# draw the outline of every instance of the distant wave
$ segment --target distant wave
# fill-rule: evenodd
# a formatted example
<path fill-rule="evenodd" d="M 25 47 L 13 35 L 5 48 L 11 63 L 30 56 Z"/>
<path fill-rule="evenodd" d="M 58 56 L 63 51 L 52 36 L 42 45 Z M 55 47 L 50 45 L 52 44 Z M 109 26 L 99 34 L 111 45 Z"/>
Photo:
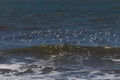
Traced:
<path fill-rule="evenodd" d="M 112 56 L 120 54 L 120 49 L 119 47 L 115 47 L 101 46 L 94 47 L 88 46 L 79 46 L 69 45 L 64 44 L 60 45 L 49 45 L 33 46 L 25 48 L 20 48 L 2 51 L 4 54 L 9 54 L 13 53 L 11 54 L 17 53 L 18 55 L 18 53 L 26 55 L 24 54 L 34 54 L 31 56 L 36 56 L 40 55 L 38 56 L 47 55 L 57 55 L 61 54 L 63 55 L 74 54 L 85 55 L 93 57 L 104 57 L 109 56 L 114 57 Z"/>

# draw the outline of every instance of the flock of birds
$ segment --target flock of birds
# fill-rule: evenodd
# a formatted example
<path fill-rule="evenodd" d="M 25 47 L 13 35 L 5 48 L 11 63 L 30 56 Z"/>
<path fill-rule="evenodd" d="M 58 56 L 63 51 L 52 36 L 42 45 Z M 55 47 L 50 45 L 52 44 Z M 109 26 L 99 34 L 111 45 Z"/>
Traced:
<path fill-rule="evenodd" d="M 28 31 L 24 30 L 16 31 L 15 33 L 13 32 L 10 34 L 4 35 L 6 36 L 1 36 L 1 37 L 0 41 L 1 40 L 17 43 L 32 44 L 73 44 L 73 43 L 77 45 L 91 45 L 96 46 L 100 44 L 100 45 L 104 45 L 104 44 L 108 45 L 105 43 L 110 43 L 112 42 L 115 46 L 119 41 L 119 36 L 120 38 L 119 34 L 114 33 L 109 31 L 100 31 L 96 32 L 85 29 L 77 29 L 79 30 L 73 29 L 49 29 L 47 30 L 33 30 L 35 31 L 29 30 Z"/>

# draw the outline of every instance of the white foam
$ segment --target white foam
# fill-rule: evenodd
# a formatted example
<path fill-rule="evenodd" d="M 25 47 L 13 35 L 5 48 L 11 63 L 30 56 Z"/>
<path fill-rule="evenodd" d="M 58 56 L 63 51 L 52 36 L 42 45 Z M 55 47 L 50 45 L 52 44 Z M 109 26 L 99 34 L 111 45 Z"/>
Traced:
<path fill-rule="evenodd" d="M 0 64 L 0 69 L 9 69 L 14 70 L 18 70 L 19 68 L 20 67 L 26 63 L 22 62 L 18 62 L 20 63 L 10 64 Z"/>
<path fill-rule="evenodd" d="M 46 77 L 43 78 L 42 76 L 34 75 L 35 76 L 31 75 L 26 75 L 28 76 L 0 76 L 0 80 L 56 80 L 54 78 Z"/>
<path fill-rule="evenodd" d="M 107 46 L 103 47 L 106 49 L 110 49 L 112 47 Z"/>
<path fill-rule="evenodd" d="M 91 79 L 93 80 L 119 80 L 120 78 L 120 76 L 116 77 L 115 74 L 106 74 L 101 76 L 97 76 L 93 78 Z"/>
<path fill-rule="evenodd" d="M 112 59 L 112 61 L 116 62 L 120 62 L 120 59 Z"/>
<path fill-rule="evenodd" d="M 60 75 L 60 73 L 56 71 L 54 71 L 49 74 L 31 74 L 27 75 L 17 76 L 13 75 L 9 76 L 0 75 L 0 80 L 57 80 L 55 78 Z"/>
<path fill-rule="evenodd" d="M 86 79 L 79 78 L 73 77 L 67 77 L 68 80 L 88 80 Z"/>
<path fill-rule="evenodd" d="M 97 73 L 100 73 L 100 71 L 94 70 L 96 71 L 92 71 L 91 70 L 90 75 L 93 75 Z"/>
<path fill-rule="evenodd" d="M 71 76 L 67 75 L 69 76 L 63 76 L 60 74 L 64 74 L 56 71 L 54 71 L 49 74 L 31 74 L 27 75 L 17 76 L 13 75 L 9 76 L 0 75 L 0 80 L 57 80 L 58 79 L 63 80 L 61 79 L 65 80 L 63 79 L 68 80 L 89 80 L 87 79 L 92 80 L 119 80 L 120 78 L 120 76 L 116 77 L 116 75 L 114 74 L 110 74 L 106 73 L 105 75 L 97 75 L 93 77 L 88 78 L 90 77 L 89 76 L 87 77 L 83 76 L 85 77 L 80 76 L 82 77 L 78 76 L 80 77 L 76 77 L 69 75 Z M 98 71 L 94 71 L 96 72 L 92 72 L 94 73 L 98 73 Z"/>

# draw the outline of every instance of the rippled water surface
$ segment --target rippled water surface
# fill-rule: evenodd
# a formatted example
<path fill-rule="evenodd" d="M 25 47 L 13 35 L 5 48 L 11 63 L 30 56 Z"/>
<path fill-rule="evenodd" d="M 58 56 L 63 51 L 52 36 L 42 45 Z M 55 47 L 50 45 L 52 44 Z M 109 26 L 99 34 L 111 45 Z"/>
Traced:
<path fill-rule="evenodd" d="M 120 0 L 0 0 L 0 80 L 58 80 L 107 80 L 105 79 L 119 80 L 120 78 L 120 38 Z"/>

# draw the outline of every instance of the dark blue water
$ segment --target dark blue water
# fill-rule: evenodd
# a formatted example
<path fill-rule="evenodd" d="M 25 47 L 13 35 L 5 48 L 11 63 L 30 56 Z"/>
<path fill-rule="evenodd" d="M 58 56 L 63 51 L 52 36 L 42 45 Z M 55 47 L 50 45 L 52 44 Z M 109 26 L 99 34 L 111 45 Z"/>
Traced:
<path fill-rule="evenodd" d="M 0 43 L 1 47 L 0 49 L 5 49 L 12 48 L 29 46 L 45 44 L 70 44 L 86 46 L 120 46 L 119 39 L 120 31 L 119 33 L 120 27 L 119 29 L 120 23 L 119 24 L 120 19 L 120 4 L 119 6 L 120 1 L 118 0 L 104 0 L 106 1 L 100 0 L 92 0 L 88 1 L 84 0 L 33 0 L 19 0 L 21 1 L 13 0 L 1 0 L 0 3 Z"/>
<path fill-rule="evenodd" d="M 120 0 L 0 0 L 0 51 L 1 49 L 0 55 L 0 80 L 28 80 L 26 79 L 33 80 L 99 80 L 110 79 L 115 80 L 119 80 L 120 76 L 120 60 L 119 56 L 120 50 L 119 52 L 120 42 Z M 88 46 L 92 47 L 107 46 L 111 46 L 104 49 L 96 49 L 91 50 L 91 48 L 82 48 L 78 51 L 73 52 L 64 50 L 64 46 L 62 51 L 58 49 L 59 55 L 40 56 L 40 54 L 45 52 L 36 51 L 39 47 L 32 50 L 28 48 L 27 51 L 21 49 L 16 52 L 15 53 L 13 49 L 13 54 L 7 54 L 8 52 L 1 50 L 6 50 L 10 49 L 31 47 L 36 46 L 49 45 L 53 45 L 63 45 L 62 44 L 78 46 Z M 114 55 L 101 55 L 104 54 L 114 53 Z M 118 47 L 117 50 L 113 48 L 112 49 L 109 47 Z M 22 54 L 15 54 L 17 53 L 21 53 L 22 50 Z M 48 54 L 52 52 L 51 51 L 46 53 Z M 57 53 L 54 50 L 53 53 Z M 82 53 L 81 49 L 84 50 Z M 107 51 L 106 49 L 111 49 Z M 85 52 L 85 54 L 80 54 Z M 38 54 L 39 54 L 39 58 L 38 59 Z M 71 48 L 72 50 L 75 48 Z"/>

